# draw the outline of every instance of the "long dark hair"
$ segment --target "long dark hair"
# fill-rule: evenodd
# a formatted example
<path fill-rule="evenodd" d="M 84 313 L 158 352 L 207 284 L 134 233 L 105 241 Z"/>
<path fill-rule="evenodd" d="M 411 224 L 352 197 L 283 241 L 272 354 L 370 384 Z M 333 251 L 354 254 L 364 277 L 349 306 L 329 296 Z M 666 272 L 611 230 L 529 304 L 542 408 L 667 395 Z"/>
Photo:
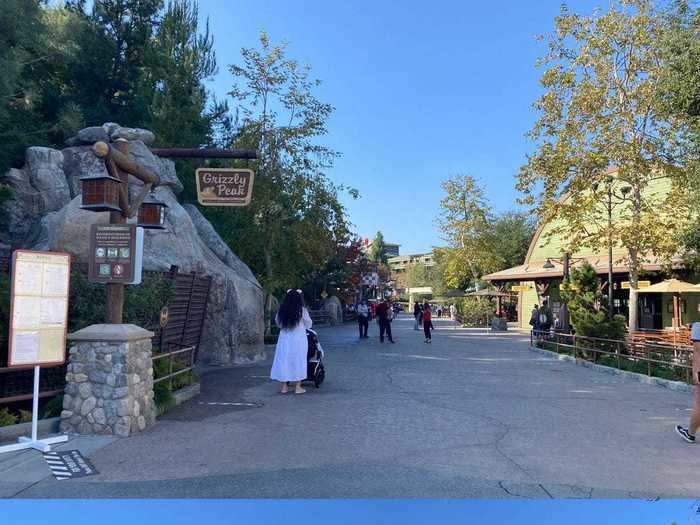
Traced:
<path fill-rule="evenodd" d="M 298 325 L 302 318 L 302 312 L 304 304 L 302 294 L 296 289 L 288 290 L 280 307 L 277 314 L 281 328 L 292 329 Z"/>

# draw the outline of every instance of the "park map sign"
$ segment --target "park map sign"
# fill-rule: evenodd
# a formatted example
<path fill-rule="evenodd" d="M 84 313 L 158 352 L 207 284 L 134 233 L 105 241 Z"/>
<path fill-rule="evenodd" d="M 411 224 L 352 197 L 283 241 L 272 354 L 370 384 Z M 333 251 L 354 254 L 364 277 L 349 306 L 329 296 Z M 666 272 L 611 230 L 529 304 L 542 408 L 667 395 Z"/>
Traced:
<path fill-rule="evenodd" d="M 196 173 L 196 181 L 198 201 L 202 206 L 248 206 L 251 202 L 254 174 L 251 169 L 211 168 L 197 168 Z"/>
<path fill-rule="evenodd" d="M 16 250 L 13 255 L 9 349 L 9 367 L 22 367 L 53 364 L 61 364 L 65 362 L 65 345 L 67 329 L 69 287 L 71 256 L 65 253 L 20 250 Z"/>

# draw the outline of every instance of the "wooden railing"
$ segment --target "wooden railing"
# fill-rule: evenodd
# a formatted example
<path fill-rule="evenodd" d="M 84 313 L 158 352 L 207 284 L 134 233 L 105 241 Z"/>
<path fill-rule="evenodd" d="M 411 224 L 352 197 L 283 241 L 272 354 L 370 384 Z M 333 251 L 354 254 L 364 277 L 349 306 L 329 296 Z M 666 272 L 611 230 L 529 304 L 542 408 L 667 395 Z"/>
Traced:
<path fill-rule="evenodd" d="M 554 332 L 532 330 L 530 345 L 556 352 L 571 355 L 577 359 L 582 359 L 610 367 L 692 384 L 692 367 L 693 349 L 692 345 L 676 341 L 673 345 L 663 338 L 656 340 L 640 337 L 638 333 L 632 333 L 624 340 L 599 338 Z"/>

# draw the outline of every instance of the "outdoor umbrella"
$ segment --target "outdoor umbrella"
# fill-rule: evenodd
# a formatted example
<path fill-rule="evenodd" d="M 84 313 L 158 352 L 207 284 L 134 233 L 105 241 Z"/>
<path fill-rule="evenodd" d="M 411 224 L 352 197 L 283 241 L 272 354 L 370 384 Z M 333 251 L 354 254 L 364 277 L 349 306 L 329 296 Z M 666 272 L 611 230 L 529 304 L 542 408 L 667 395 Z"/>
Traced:
<path fill-rule="evenodd" d="M 661 282 L 638 290 L 638 293 L 673 293 L 673 308 L 674 312 L 673 323 L 673 327 L 679 327 L 681 323 L 680 300 L 680 293 L 700 293 L 700 287 L 691 283 L 686 282 L 675 279 L 669 279 Z"/>

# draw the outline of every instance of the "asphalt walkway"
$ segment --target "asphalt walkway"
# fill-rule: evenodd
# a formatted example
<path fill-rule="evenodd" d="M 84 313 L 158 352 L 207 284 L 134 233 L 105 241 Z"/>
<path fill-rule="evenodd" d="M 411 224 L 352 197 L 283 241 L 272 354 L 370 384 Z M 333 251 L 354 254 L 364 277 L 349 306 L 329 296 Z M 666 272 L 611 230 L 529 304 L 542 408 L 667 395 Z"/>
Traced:
<path fill-rule="evenodd" d="M 687 422 L 690 395 L 631 381 L 549 358 L 529 350 L 527 337 L 517 332 L 500 333 L 455 328 L 448 320 L 437 320 L 433 344 L 424 344 L 421 332 L 412 331 L 412 319 L 405 315 L 394 322 L 396 344 L 379 344 L 376 324 L 371 323 L 369 340 L 359 340 L 353 325 L 319 329 L 319 336 L 326 351 L 327 381 L 317 390 L 310 386 L 306 395 L 278 394 L 278 386 L 268 380 L 269 364 L 242 368 L 211 369 L 202 376 L 202 395 L 159 419 L 156 425 L 141 435 L 111 442 L 89 454 L 100 475 L 58 482 L 49 477 L 12 492 L 16 497 L 82 497 L 397 498 L 613 498 L 699 497 L 700 447 L 682 443 L 673 432 L 673 424 Z M 0 465 L 0 485 L 13 482 Z"/>

